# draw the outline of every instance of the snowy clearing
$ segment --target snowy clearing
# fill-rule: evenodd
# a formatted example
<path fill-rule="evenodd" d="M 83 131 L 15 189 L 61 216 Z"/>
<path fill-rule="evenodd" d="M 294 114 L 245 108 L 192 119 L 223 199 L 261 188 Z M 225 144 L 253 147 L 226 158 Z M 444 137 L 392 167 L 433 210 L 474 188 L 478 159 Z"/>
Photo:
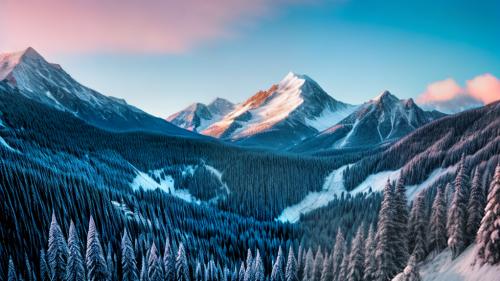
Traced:
<path fill-rule="evenodd" d="M 336 170 L 335 170 L 326 177 L 325 182 L 321 191 L 317 192 L 312 192 L 307 195 L 302 201 L 294 205 L 285 208 L 277 219 L 278 221 L 295 223 L 299 220 L 301 215 L 309 212 L 315 209 L 326 206 L 330 202 L 335 199 L 335 197 L 341 194 L 345 189 L 342 178 L 343 172 L 349 165 L 345 165 Z"/>
<path fill-rule="evenodd" d="M 317 192 L 311 192 L 301 201 L 284 209 L 277 219 L 278 221 L 285 222 L 295 223 L 299 220 L 301 215 L 312 211 L 318 208 L 323 207 L 335 199 L 336 196 L 340 196 L 344 192 L 349 193 L 353 195 L 364 192 L 368 192 L 371 188 L 372 191 L 382 191 L 386 183 L 388 178 L 392 181 L 398 181 L 401 169 L 390 171 L 384 171 L 369 176 L 359 185 L 349 192 L 346 191 L 343 181 L 343 171 L 350 165 L 345 165 L 330 173 L 325 179 L 322 190 Z M 441 177 L 447 173 L 455 171 L 456 167 L 452 166 L 445 169 L 439 168 L 433 171 L 425 181 L 417 185 L 407 186 L 407 197 L 411 200 L 422 190 L 429 187 Z"/>
<path fill-rule="evenodd" d="M 190 194 L 188 190 L 181 189 L 175 190 L 175 184 L 174 180 L 169 174 L 163 179 L 159 176 L 163 170 L 155 170 L 150 172 L 160 178 L 160 182 L 158 183 L 150 176 L 148 174 L 138 170 L 136 170 L 137 174 L 130 186 L 134 191 L 138 190 L 142 188 L 146 190 L 154 190 L 159 189 L 183 200 L 192 203 L 200 204 L 202 202 L 197 199 Z"/>
<path fill-rule="evenodd" d="M 500 265 L 495 266 L 485 265 L 481 267 L 478 265 L 473 265 L 475 257 L 476 251 L 475 245 L 472 245 L 464 252 L 454 260 L 451 259 L 451 252 L 448 248 L 432 259 L 422 264 L 420 270 L 422 281 L 475 281 L 479 280 L 486 281 L 496 281 L 500 280 Z"/>
<path fill-rule="evenodd" d="M 355 106 L 347 106 L 346 108 L 333 111 L 329 108 L 325 108 L 321 114 L 317 117 L 313 119 L 306 119 L 305 121 L 306 125 L 310 126 L 321 132 L 329 128 L 334 124 L 336 124 L 349 115 L 355 111 L 359 107 Z"/>

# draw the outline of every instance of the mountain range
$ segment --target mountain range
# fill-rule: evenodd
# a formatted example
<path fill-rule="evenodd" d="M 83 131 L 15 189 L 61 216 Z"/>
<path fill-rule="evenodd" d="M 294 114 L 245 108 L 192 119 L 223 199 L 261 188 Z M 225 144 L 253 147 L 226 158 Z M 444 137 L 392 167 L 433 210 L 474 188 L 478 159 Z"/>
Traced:
<path fill-rule="evenodd" d="M 181 129 L 162 119 L 153 116 L 131 105 L 127 104 L 125 100 L 113 97 L 109 97 L 82 85 L 73 79 L 60 65 L 47 62 L 37 51 L 30 47 L 20 52 L 0 54 L 0 79 L 17 88 L 22 95 L 60 110 L 68 112 L 92 125 L 112 131 L 147 131 L 157 133 L 190 137 L 200 137 L 198 135 L 186 130 Z"/>
<path fill-rule="evenodd" d="M 279 83 L 271 86 L 268 90 L 258 92 L 244 102 L 236 105 L 226 102 L 225 111 L 217 110 L 211 111 L 203 104 L 197 103 L 167 118 L 175 125 L 239 145 L 297 152 L 314 152 L 333 149 L 372 147 L 395 141 L 421 126 L 446 115 L 436 111 L 425 111 L 418 107 L 412 99 L 401 100 L 387 91 L 361 105 L 351 105 L 337 100 L 329 95 L 310 77 L 289 72 Z"/>

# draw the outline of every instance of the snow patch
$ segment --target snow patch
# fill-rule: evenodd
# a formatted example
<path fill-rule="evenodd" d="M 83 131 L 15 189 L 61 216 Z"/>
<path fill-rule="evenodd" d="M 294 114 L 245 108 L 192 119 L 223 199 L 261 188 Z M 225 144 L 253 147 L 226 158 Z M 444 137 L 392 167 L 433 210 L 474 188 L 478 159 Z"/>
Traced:
<path fill-rule="evenodd" d="M 277 219 L 278 221 L 294 223 L 300 220 L 300 216 L 318 208 L 323 207 L 327 205 L 343 192 L 345 192 L 345 188 L 343 182 L 343 172 L 349 165 L 345 165 L 335 170 L 326 177 L 322 190 L 317 192 L 311 192 L 300 202 L 294 205 L 285 208 Z"/>
<path fill-rule="evenodd" d="M 219 181 L 222 185 L 221 187 L 229 194 L 230 192 L 229 188 L 226 183 L 222 181 L 222 172 L 221 172 L 214 167 L 209 165 L 206 165 L 205 163 L 205 168 L 215 176 L 217 177 Z"/>
<path fill-rule="evenodd" d="M 474 264 L 477 248 L 475 245 L 471 245 L 459 256 L 454 260 L 451 259 L 451 252 L 448 248 L 430 260 L 425 262 L 421 265 L 420 270 L 422 281 L 475 281 L 479 280 L 484 281 L 498 281 L 500 278 L 500 265 L 493 266 L 489 265 L 480 266 L 479 264 Z"/>
<path fill-rule="evenodd" d="M 197 199 L 188 192 L 190 191 L 183 189 L 175 189 L 175 183 L 173 178 L 169 175 L 162 177 L 160 176 L 163 170 L 154 170 L 149 172 L 154 175 L 161 180 L 159 183 L 157 182 L 148 174 L 138 170 L 136 170 L 137 175 L 129 186 L 135 191 L 139 190 L 141 187 L 145 190 L 154 190 L 159 189 L 163 191 L 181 199 L 190 203 L 200 204 L 202 202 Z M 189 170 L 186 172 L 189 173 Z"/>
<path fill-rule="evenodd" d="M 334 124 L 336 124 L 346 117 L 353 113 L 357 108 L 356 106 L 347 106 L 346 108 L 337 110 L 332 110 L 326 107 L 321 114 L 317 117 L 312 119 L 306 119 L 305 121 L 306 125 L 310 126 L 321 132 L 329 128 Z"/>
<path fill-rule="evenodd" d="M 0 135 L 0 145 L 4 146 L 4 147 L 13 152 L 20 153 L 20 151 L 14 148 L 12 148 Z"/>
<path fill-rule="evenodd" d="M 455 172 L 457 167 L 455 166 L 451 166 L 447 168 L 438 168 L 433 171 L 425 181 L 420 184 L 405 187 L 407 188 L 407 192 L 406 194 L 409 199 L 410 200 L 414 199 L 417 194 L 421 191 L 426 189 L 431 186 L 440 178 L 445 175 L 449 173 L 453 173 Z"/>

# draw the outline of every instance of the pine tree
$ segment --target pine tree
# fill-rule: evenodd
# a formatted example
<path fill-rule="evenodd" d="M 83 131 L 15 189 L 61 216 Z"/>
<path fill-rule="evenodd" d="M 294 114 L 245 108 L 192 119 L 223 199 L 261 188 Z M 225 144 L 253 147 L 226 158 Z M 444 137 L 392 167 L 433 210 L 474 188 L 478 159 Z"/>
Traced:
<path fill-rule="evenodd" d="M 336 235 L 334 248 L 333 255 L 332 260 L 333 258 L 333 272 L 334 280 L 340 281 L 338 278 L 343 259 L 343 255 L 345 251 L 346 247 L 346 244 L 344 236 L 342 232 L 339 227 Z"/>
<path fill-rule="evenodd" d="M 158 251 L 154 242 L 153 243 L 149 252 L 148 265 L 148 277 L 149 281 L 163 281 L 163 273 L 161 257 L 160 256 L 159 258 Z"/>
<path fill-rule="evenodd" d="M 238 281 L 238 269 L 236 265 L 235 267 L 231 277 L 231 281 Z"/>
<path fill-rule="evenodd" d="M 309 248 L 306 254 L 305 259 L 303 276 L 303 280 L 301 281 L 313 281 L 313 280 L 314 260 L 312 250 Z"/>
<path fill-rule="evenodd" d="M 490 186 L 487 198 L 487 203 L 485 209 L 485 214 L 481 222 L 481 223 L 476 240 L 478 245 L 478 257 L 483 264 L 486 263 L 493 265 L 500 263 L 500 183 L 500 163 L 496 168 L 495 174 Z"/>
<path fill-rule="evenodd" d="M 242 262 L 240 266 L 240 268 L 238 276 L 238 281 L 244 281 L 245 277 L 246 270 L 245 268 L 245 264 Z"/>
<path fill-rule="evenodd" d="M 17 281 L 17 275 L 15 267 L 13 262 L 12 257 L 9 257 L 8 270 L 7 281 Z"/>
<path fill-rule="evenodd" d="M 466 227 L 467 239 L 468 244 L 472 243 L 477 235 L 477 232 L 481 223 L 484 213 L 485 204 L 485 200 L 484 191 L 481 185 L 480 178 L 478 171 L 476 170 L 473 177 L 471 193 L 469 198 L 467 210 L 468 210 L 468 215 Z"/>
<path fill-rule="evenodd" d="M 203 281 L 203 274 L 201 264 L 199 261 L 197 261 L 196 266 L 194 278 L 194 281 Z"/>
<path fill-rule="evenodd" d="M 415 246 L 412 254 L 418 261 L 422 261 L 426 257 L 427 251 L 427 236 L 428 222 L 426 214 L 425 199 L 425 192 L 420 192 L 415 201 L 413 207 L 414 211 L 411 212 L 415 214 L 414 221 L 414 229 L 412 234 L 415 238 Z"/>
<path fill-rule="evenodd" d="M 25 254 L 25 268 L 26 280 L 24 281 L 35 281 L 36 279 L 34 271 L 32 268 L 31 264 L 26 253 Z M 3 279 L 1 278 L 0 278 L 1 281 Z M 1 269 L 0 272 L 1 274 Z M 1 264 L 0 266 L 1 268 Z"/>
<path fill-rule="evenodd" d="M 301 242 L 298 249 L 297 260 L 297 276 L 299 280 L 302 280 L 303 276 L 303 261 L 304 251 L 302 242 Z"/>
<path fill-rule="evenodd" d="M 260 254 L 259 250 L 257 248 L 256 255 L 254 265 L 254 273 L 255 271 L 254 280 L 257 281 L 265 281 L 264 265 L 263 264 Z"/>
<path fill-rule="evenodd" d="M 138 281 L 138 277 L 137 266 L 134 249 L 131 241 L 126 229 L 124 229 L 124 233 L 121 242 L 121 247 L 122 259 L 121 263 L 122 269 L 122 281 Z"/>
<path fill-rule="evenodd" d="M 186 255 L 183 243 L 180 243 L 176 259 L 176 280 L 179 281 L 190 281 L 189 274 L 189 269 Z"/>
<path fill-rule="evenodd" d="M 376 247 L 375 234 L 373 227 L 374 226 L 370 226 L 370 227 L 367 238 L 365 244 L 365 256 L 364 267 L 363 280 L 368 281 L 376 280 L 375 279 L 375 272 L 376 268 L 375 255 L 374 255 Z"/>
<path fill-rule="evenodd" d="M 140 281 L 148 281 L 148 271 L 146 259 L 145 257 L 142 257 L 142 263 L 140 277 Z"/>
<path fill-rule="evenodd" d="M 315 256 L 314 261 L 313 269 L 312 274 L 313 281 L 320 281 L 323 264 L 323 255 L 319 246 Z"/>
<path fill-rule="evenodd" d="M 75 228 L 73 221 L 71 221 L 70 226 L 68 238 L 68 244 L 69 252 L 66 269 L 65 280 L 68 281 L 85 281 L 85 268 L 81 250 L 81 243 Z"/>
<path fill-rule="evenodd" d="M 173 252 L 172 247 L 169 239 L 167 238 L 165 246 L 164 254 L 163 258 L 164 268 L 164 277 L 166 281 L 174 281 L 176 276 L 175 259 L 174 250 Z"/>
<path fill-rule="evenodd" d="M 91 215 L 89 223 L 89 228 L 87 238 L 86 265 L 87 269 L 87 281 L 104 281 L 109 280 L 109 273 L 107 267 L 106 261 L 104 257 L 102 248 L 99 240 L 99 236 L 97 231 L 93 217 Z"/>
<path fill-rule="evenodd" d="M 395 222 L 394 217 L 396 217 L 394 203 L 394 194 L 389 179 L 384 188 L 383 198 L 379 214 L 377 231 L 376 235 L 377 245 L 375 252 L 376 265 L 376 281 L 384 281 L 391 280 L 397 272 L 397 268 L 394 245 L 394 236 L 398 234 L 395 233 Z"/>
<path fill-rule="evenodd" d="M 297 264 L 293 250 L 293 249 L 290 245 L 289 253 L 288 251 L 288 256 L 285 273 L 285 281 L 299 281 L 298 277 Z"/>
<path fill-rule="evenodd" d="M 448 235 L 448 245 L 452 252 L 452 258 L 455 258 L 465 249 L 467 240 L 466 230 L 467 214 L 467 206 L 468 198 L 467 194 L 468 186 L 468 180 L 466 174 L 466 170 L 464 158 L 462 155 L 462 159 L 459 165 L 457 176 L 455 180 L 455 190 L 449 212 L 447 229 Z"/>
<path fill-rule="evenodd" d="M 398 235 L 394 236 L 394 252 L 396 257 L 399 257 L 395 261 L 396 267 L 398 271 L 402 270 L 406 265 L 409 256 L 408 251 L 408 218 L 409 220 L 408 204 L 406 196 L 406 188 L 404 184 L 404 180 L 401 175 L 396 185 L 394 197 L 395 205 L 395 231 Z"/>
<path fill-rule="evenodd" d="M 343 256 L 343 258 L 339 271 L 338 275 L 336 280 L 340 281 L 344 281 L 347 280 L 348 271 L 349 261 L 349 250 L 347 246 L 346 246 L 345 250 L 342 256 Z"/>
<path fill-rule="evenodd" d="M 364 265 L 364 252 L 365 250 L 364 245 L 363 230 L 363 226 L 359 226 L 356 235 L 353 241 L 352 248 L 350 253 L 349 260 L 347 275 L 347 280 L 352 281 L 363 281 Z"/>
<path fill-rule="evenodd" d="M 444 192 L 442 188 L 438 188 L 437 193 L 433 202 L 431 216 L 430 225 L 429 242 L 429 246 L 430 250 L 436 253 L 442 250 L 447 247 L 446 226 L 446 204 L 444 196 Z"/>
<path fill-rule="evenodd" d="M 63 281 L 65 276 L 66 270 L 66 265 L 68 253 L 68 248 L 67 244 L 60 227 L 57 221 L 54 213 L 53 212 L 49 233 L 48 249 L 47 253 L 48 263 L 50 269 L 51 275 L 51 281 Z"/>
<path fill-rule="evenodd" d="M 42 249 L 40 252 L 40 262 L 39 266 L 40 272 L 40 281 L 50 281 L 50 269 L 47 263 L 45 251 Z"/>
<path fill-rule="evenodd" d="M 254 262 L 251 250 L 249 249 L 248 248 L 246 263 L 246 268 L 244 276 L 244 281 L 254 281 L 255 272 L 254 271 Z"/>
<path fill-rule="evenodd" d="M 322 268 L 321 277 L 320 281 L 332 281 L 333 279 L 333 263 L 332 256 L 328 256 L 324 258 L 324 260 Z"/>
<path fill-rule="evenodd" d="M 272 269 L 271 276 L 271 281 L 284 281 L 284 259 L 283 252 L 281 247 L 279 247 L 278 254 L 275 262 Z"/>

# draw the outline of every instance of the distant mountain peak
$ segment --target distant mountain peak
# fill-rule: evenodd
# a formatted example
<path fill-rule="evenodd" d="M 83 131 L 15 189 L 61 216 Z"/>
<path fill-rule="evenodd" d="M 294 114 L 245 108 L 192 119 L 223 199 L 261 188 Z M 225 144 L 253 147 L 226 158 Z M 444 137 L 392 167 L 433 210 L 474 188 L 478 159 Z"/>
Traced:
<path fill-rule="evenodd" d="M 377 96 L 372 99 L 371 101 L 384 103 L 387 102 L 395 102 L 399 101 L 399 98 L 392 94 L 387 90 L 385 90 Z"/>

